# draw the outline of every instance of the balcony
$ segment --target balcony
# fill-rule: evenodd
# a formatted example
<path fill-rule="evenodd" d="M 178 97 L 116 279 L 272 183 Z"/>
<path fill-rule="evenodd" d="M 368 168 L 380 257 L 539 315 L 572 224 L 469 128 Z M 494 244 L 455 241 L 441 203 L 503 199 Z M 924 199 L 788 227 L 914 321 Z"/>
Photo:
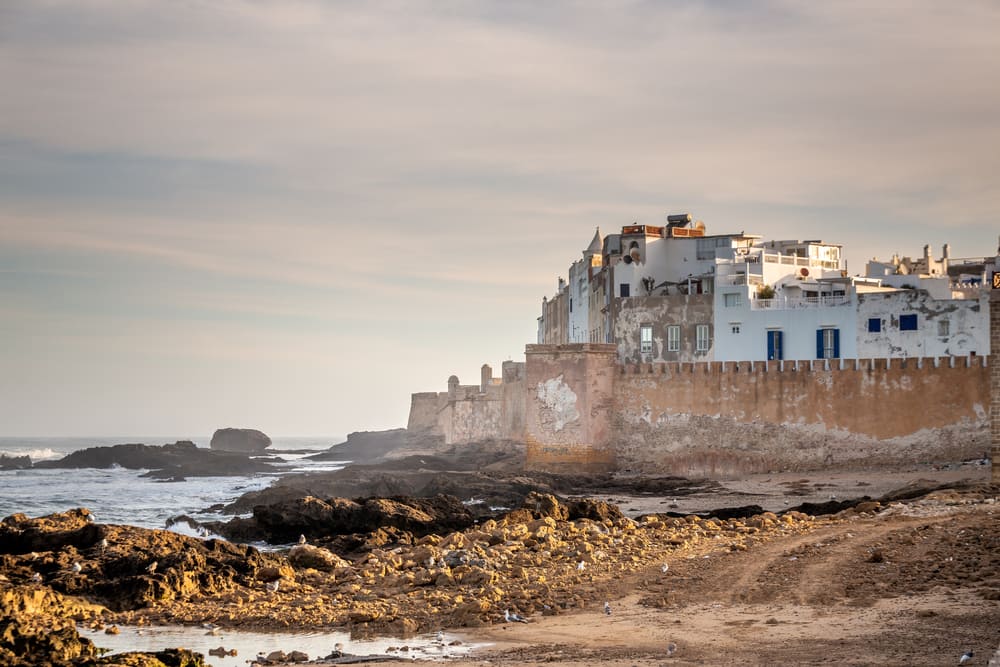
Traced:
<path fill-rule="evenodd" d="M 807 297 L 792 298 L 782 297 L 767 299 L 752 299 L 751 304 L 751 310 L 785 310 L 849 306 L 851 302 L 849 295 L 837 295 L 835 296 Z"/>

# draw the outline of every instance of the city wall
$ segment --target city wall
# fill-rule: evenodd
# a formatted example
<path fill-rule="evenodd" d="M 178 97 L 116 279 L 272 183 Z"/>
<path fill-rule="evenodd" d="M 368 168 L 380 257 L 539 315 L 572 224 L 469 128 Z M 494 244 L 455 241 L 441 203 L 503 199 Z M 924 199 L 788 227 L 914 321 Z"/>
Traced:
<path fill-rule="evenodd" d="M 990 448 L 985 426 L 990 406 L 989 368 L 984 357 L 811 361 L 614 364 L 614 346 L 577 344 L 527 346 L 527 467 L 537 469 L 596 469 L 686 474 L 728 474 L 871 463 L 898 463 L 968 458 Z"/>

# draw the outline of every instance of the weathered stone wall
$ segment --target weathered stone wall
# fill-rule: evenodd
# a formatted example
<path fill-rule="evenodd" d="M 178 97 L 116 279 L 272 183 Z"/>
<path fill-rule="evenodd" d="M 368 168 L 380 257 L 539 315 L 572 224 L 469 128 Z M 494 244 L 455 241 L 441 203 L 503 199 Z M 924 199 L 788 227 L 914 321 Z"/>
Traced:
<path fill-rule="evenodd" d="M 914 461 L 982 453 L 982 428 L 987 416 L 990 372 L 983 357 L 937 359 L 807 361 L 630 365 L 620 367 L 614 386 L 615 440 L 620 467 L 655 467 L 678 472 L 744 472 L 779 469 L 799 469 L 867 460 Z"/>
<path fill-rule="evenodd" d="M 991 477 L 994 482 L 1000 482 L 1000 289 L 993 288 L 990 295 L 990 338 L 991 342 L 990 369 L 990 414 L 991 456 L 992 466 Z"/>
<path fill-rule="evenodd" d="M 698 324 L 708 325 L 710 333 L 709 340 L 713 340 L 713 294 L 693 294 L 650 297 L 634 297 L 614 300 L 611 305 L 614 310 L 614 338 L 618 343 L 618 360 L 623 363 L 711 360 L 711 348 L 700 351 L 696 349 L 696 328 Z M 644 325 L 652 326 L 653 346 L 651 351 L 643 352 L 641 348 L 640 329 Z M 668 350 L 668 328 L 671 324 L 679 327 L 679 349 L 675 351 Z"/>
<path fill-rule="evenodd" d="M 502 402 L 503 420 L 501 437 L 508 440 L 523 441 L 525 433 L 525 416 L 527 391 L 526 387 L 525 362 L 504 361 L 502 365 Z"/>
<path fill-rule="evenodd" d="M 408 431 L 425 431 L 438 432 L 438 412 L 448 401 L 448 393 L 424 392 L 411 394 L 411 403 L 407 426 Z"/>
<path fill-rule="evenodd" d="M 491 393 L 470 396 L 460 400 L 449 401 L 445 407 L 438 413 L 438 424 L 447 444 L 459 444 L 500 438 L 504 428 L 503 402 Z"/>
<path fill-rule="evenodd" d="M 528 345 L 526 351 L 526 465 L 529 469 L 566 470 L 608 470 L 616 467 L 610 432 L 613 404 L 613 389 L 615 377 L 615 346 L 606 344 L 568 344 L 564 345 Z"/>

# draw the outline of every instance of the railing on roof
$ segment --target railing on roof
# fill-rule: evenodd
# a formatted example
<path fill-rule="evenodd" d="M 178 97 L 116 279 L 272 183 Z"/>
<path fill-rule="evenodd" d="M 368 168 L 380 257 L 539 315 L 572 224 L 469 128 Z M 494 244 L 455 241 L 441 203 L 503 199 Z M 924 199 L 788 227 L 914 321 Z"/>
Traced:
<path fill-rule="evenodd" d="M 832 296 L 808 297 L 779 297 L 768 299 L 752 299 L 751 304 L 751 310 L 783 310 L 812 308 L 833 307 L 850 305 L 850 297 L 846 295 L 830 295 Z"/>

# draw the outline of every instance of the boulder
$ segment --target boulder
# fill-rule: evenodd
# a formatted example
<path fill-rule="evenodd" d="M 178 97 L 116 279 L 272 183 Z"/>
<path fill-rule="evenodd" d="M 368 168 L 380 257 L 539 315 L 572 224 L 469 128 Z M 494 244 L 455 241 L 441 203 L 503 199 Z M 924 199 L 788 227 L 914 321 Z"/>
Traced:
<path fill-rule="evenodd" d="M 261 431 L 253 429 L 237 428 L 223 428 L 215 431 L 211 440 L 210 446 L 212 450 L 247 453 L 261 453 L 269 447 L 272 443 L 271 439 Z"/>

